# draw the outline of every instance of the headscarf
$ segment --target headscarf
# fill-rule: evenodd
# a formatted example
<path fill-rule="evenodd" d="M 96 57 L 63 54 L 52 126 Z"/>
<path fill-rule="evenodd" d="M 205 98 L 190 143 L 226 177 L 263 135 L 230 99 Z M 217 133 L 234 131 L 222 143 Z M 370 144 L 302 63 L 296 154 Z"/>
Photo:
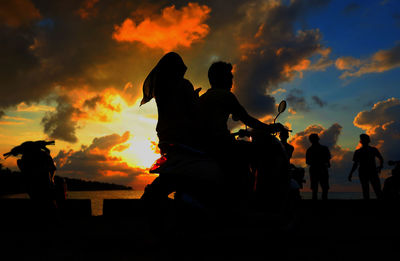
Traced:
<path fill-rule="evenodd" d="M 152 70 L 146 78 L 143 85 L 143 97 L 141 101 L 140 106 L 150 101 L 156 94 L 161 85 L 167 85 L 171 88 L 175 87 L 174 81 L 179 81 L 177 80 L 182 79 L 187 69 L 181 57 L 177 53 L 173 52 L 169 52 L 162 57 L 158 63 Z"/>

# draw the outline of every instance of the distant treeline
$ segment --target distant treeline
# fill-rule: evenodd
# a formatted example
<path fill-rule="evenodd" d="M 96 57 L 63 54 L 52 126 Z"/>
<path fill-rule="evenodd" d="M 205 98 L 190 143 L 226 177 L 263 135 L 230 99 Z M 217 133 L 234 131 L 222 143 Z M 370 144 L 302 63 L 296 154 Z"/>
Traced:
<path fill-rule="evenodd" d="M 64 178 L 67 184 L 67 190 L 72 191 L 85 191 L 106 190 L 132 190 L 132 188 L 127 186 L 110 183 L 99 182 L 95 181 L 87 181 L 79 179 L 65 178 Z"/>
<path fill-rule="evenodd" d="M 13 171 L 8 168 L 4 168 L 2 164 L 0 164 L 0 195 L 22 193 L 26 193 L 27 189 L 26 179 L 22 173 L 18 171 Z M 62 177 L 65 179 L 67 186 L 67 190 L 72 191 L 84 191 L 107 190 L 131 190 L 132 188 L 127 186 L 101 182 L 93 181 L 88 181 L 77 179 Z"/>

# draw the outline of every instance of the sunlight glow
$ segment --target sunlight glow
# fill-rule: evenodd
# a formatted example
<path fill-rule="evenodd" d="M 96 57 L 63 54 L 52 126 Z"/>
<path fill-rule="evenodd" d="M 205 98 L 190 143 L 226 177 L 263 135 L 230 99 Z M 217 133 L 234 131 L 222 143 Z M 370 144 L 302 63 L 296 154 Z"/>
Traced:
<path fill-rule="evenodd" d="M 130 145 L 128 148 L 122 151 L 113 151 L 111 154 L 114 156 L 118 156 L 130 166 L 133 167 L 137 167 L 147 169 L 151 166 L 156 159 L 161 156 L 155 152 L 153 148 L 154 147 L 150 139 L 141 139 L 137 137 L 132 137 L 134 138 L 129 139 L 126 143 Z"/>

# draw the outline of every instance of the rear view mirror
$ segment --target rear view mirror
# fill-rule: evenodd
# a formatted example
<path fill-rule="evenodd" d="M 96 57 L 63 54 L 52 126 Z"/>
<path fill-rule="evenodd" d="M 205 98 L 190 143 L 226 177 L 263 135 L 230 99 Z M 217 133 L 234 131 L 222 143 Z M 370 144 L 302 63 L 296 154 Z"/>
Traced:
<path fill-rule="evenodd" d="M 282 100 L 279 105 L 278 108 L 278 112 L 279 114 L 285 111 L 287 104 L 285 100 Z"/>
<path fill-rule="evenodd" d="M 276 120 L 281 113 L 285 111 L 287 104 L 285 100 L 282 100 L 279 105 L 278 108 L 278 113 L 274 120 L 274 124 Z"/>

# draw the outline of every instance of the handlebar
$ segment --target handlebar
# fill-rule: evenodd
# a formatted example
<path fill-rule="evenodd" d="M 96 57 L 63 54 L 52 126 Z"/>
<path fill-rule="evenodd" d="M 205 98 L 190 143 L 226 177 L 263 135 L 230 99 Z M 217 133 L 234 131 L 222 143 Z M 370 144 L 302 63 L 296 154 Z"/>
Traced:
<path fill-rule="evenodd" d="M 246 137 L 250 137 L 251 135 L 251 131 L 250 131 L 246 129 L 241 129 L 238 131 L 230 134 L 233 136 Z M 293 131 L 289 129 L 285 129 L 287 130 L 286 131 L 291 132 Z M 276 131 L 278 132 L 274 132 L 277 133 L 281 131 Z"/>

